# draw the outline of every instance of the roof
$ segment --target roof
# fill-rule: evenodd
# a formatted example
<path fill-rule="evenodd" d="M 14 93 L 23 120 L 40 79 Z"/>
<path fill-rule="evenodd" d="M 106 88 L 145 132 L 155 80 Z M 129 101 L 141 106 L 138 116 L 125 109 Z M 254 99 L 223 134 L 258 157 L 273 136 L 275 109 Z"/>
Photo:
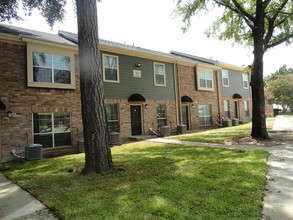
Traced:
<path fill-rule="evenodd" d="M 49 33 L 32 30 L 14 26 L 4 24 L 0 24 L 0 33 L 2 33 L 17 36 L 21 38 L 26 38 L 43 41 L 56 43 L 61 44 L 69 45 L 72 46 L 76 46 L 76 44 L 58 35 Z"/>
<path fill-rule="evenodd" d="M 173 59 L 174 61 L 178 59 L 179 58 L 171 54 L 143 48 L 135 46 L 124 44 L 106 40 L 100 39 L 99 40 L 100 45 L 105 46 L 113 47 L 114 48 L 125 49 L 125 50 L 137 52 L 147 54 L 154 55 L 167 58 L 169 59 Z M 60 31 L 59 30 L 58 35 L 63 37 L 68 40 L 77 44 L 78 44 L 78 35 L 74 33 L 64 31 Z M 181 60 L 183 60 L 188 61 L 185 59 L 181 58 Z"/>
<path fill-rule="evenodd" d="M 192 60 L 198 62 L 204 63 L 212 65 L 216 65 L 217 63 L 217 61 L 210 59 L 205 58 L 192 55 L 176 51 L 172 51 L 169 53 L 175 56 L 181 57 Z"/>

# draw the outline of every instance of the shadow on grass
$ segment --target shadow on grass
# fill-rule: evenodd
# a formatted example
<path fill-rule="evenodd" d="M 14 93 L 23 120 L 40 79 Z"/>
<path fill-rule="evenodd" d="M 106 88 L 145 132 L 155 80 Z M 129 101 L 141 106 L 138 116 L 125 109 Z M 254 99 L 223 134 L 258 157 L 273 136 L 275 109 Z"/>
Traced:
<path fill-rule="evenodd" d="M 58 214 L 62 219 L 258 219 L 261 213 L 262 197 L 265 181 L 267 153 L 260 151 L 238 151 L 219 149 L 196 148 L 174 145 L 141 142 L 113 149 L 113 158 L 116 166 L 122 167 L 126 171 L 117 172 L 112 174 L 83 176 L 78 173 L 68 173 L 67 168 L 73 166 L 78 170 L 82 170 L 84 155 L 77 155 L 32 162 L 25 164 L 21 167 L 15 167 L 8 173 L 10 177 L 35 194 Z"/>

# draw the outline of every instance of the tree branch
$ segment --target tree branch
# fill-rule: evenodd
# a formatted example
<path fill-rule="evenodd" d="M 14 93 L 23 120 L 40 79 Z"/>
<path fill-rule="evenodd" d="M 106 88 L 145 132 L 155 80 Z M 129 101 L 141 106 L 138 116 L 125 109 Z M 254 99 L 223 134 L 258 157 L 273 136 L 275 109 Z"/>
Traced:
<path fill-rule="evenodd" d="M 218 4 L 230 9 L 232 11 L 239 15 L 244 15 L 243 17 L 244 20 L 248 26 L 252 29 L 253 29 L 253 23 L 252 25 L 254 17 L 249 14 L 243 9 L 243 11 L 246 13 L 244 14 L 238 9 L 239 8 L 235 8 L 230 5 L 218 0 L 214 0 L 214 2 L 216 2 Z M 245 14 L 247 14 L 249 16 L 248 18 Z M 251 17 L 252 19 L 252 20 L 250 19 Z M 241 5 L 240 7 L 242 8 Z"/>
<path fill-rule="evenodd" d="M 244 8 L 239 4 L 237 0 L 232 0 L 232 1 L 241 14 L 242 14 L 252 22 L 254 22 L 254 20 L 255 18 L 244 10 Z"/>
<path fill-rule="evenodd" d="M 290 34 L 279 40 L 273 43 L 267 45 L 265 49 L 268 49 L 276 46 L 282 43 L 283 43 L 291 38 L 293 38 L 293 33 Z"/>

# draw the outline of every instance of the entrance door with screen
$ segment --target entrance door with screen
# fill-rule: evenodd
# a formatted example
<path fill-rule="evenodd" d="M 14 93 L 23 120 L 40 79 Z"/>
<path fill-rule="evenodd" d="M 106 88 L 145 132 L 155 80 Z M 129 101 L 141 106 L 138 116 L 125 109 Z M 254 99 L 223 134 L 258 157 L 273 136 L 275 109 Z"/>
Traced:
<path fill-rule="evenodd" d="M 130 105 L 131 117 L 131 131 L 132 135 L 141 135 L 142 133 L 142 122 L 141 105 L 132 105 L 131 107 Z"/>
<path fill-rule="evenodd" d="M 189 106 L 187 105 L 182 105 L 182 121 L 183 125 L 186 125 L 187 126 L 187 130 L 191 129 L 190 128 L 189 123 Z"/>

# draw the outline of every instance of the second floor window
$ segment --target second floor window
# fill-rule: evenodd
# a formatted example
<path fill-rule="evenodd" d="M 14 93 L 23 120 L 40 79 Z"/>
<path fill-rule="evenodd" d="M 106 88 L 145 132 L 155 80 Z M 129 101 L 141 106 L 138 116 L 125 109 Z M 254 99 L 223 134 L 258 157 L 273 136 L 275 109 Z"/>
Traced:
<path fill-rule="evenodd" d="M 58 84 L 71 84 L 71 61 L 69 56 L 65 56 L 43 52 L 32 51 L 33 57 L 33 82 L 43 83 Z"/>
<path fill-rule="evenodd" d="M 222 85 L 225 87 L 229 87 L 229 74 L 228 70 L 222 69 Z"/>
<path fill-rule="evenodd" d="M 166 78 L 165 69 L 165 65 L 160 63 L 154 63 L 154 77 L 155 85 L 158 86 L 165 86 L 166 84 Z"/>
<path fill-rule="evenodd" d="M 107 82 L 119 82 L 119 65 L 118 56 L 111 55 L 105 54 L 103 54 L 103 80 Z"/>
<path fill-rule="evenodd" d="M 249 87 L 249 79 L 248 74 L 243 73 L 242 75 L 243 81 L 243 88 L 248 89 Z"/>
<path fill-rule="evenodd" d="M 213 76 L 212 71 L 208 70 L 199 70 L 199 78 L 198 76 L 199 83 L 199 87 L 200 89 L 211 90 L 213 89 Z"/>
<path fill-rule="evenodd" d="M 108 128 L 109 132 L 119 132 L 119 121 L 118 108 L 118 104 L 106 104 L 106 113 L 108 125 Z"/>

